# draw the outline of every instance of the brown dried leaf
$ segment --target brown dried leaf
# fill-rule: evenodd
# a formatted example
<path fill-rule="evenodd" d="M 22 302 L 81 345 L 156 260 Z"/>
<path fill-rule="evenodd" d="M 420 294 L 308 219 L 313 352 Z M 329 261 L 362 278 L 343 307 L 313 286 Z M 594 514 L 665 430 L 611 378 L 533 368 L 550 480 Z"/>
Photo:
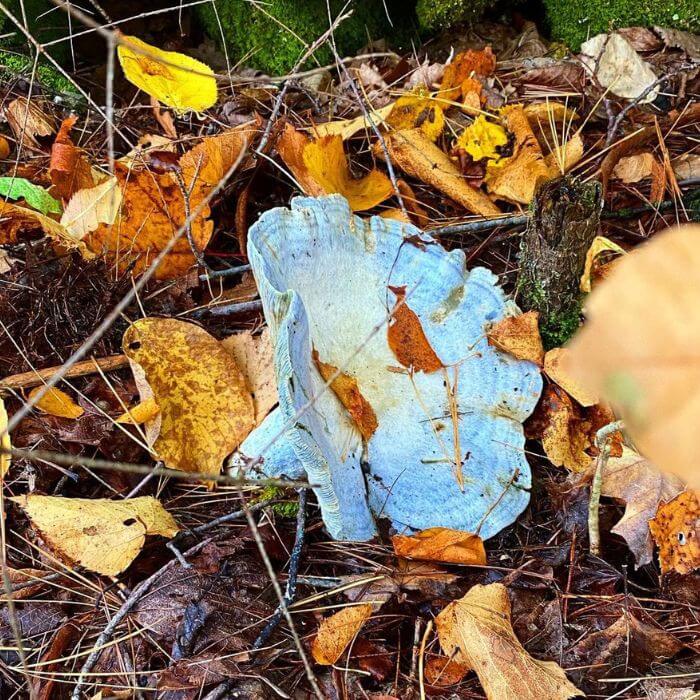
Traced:
<path fill-rule="evenodd" d="M 484 586 L 476 585 L 462 598 L 448 605 L 436 618 L 437 632 L 443 651 L 458 664 L 476 672 L 488 700 L 565 700 L 581 693 L 567 678 L 561 667 L 557 663 L 537 660 L 528 654 L 514 634 L 511 624 L 511 607 L 506 587 L 499 583 Z"/>
<path fill-rule="evenodd" d="M 585 293 L 590 293 L 592 288 L 592 282 L 594 267 L 599 256 L 606 254 L 609 256 L 610 254 L 623 255 L 627 252 L 614 242 L 603 236 L 597 236 L 593 241 L 587 252 L 584 269 L 580 281 L 580 290 Z"/>
<path fill-rule="evenodd" d="M 77 115 L 71 115 L 62 122 L 51 149 L 49 168 L 49 173 L 52 183 L 51 194 L 64 200 L 68 200 L 79 190 L 91 188 L 97 184 L 92 168 L 84 152 L 75 146 L 70 137 L 70 132 L 77 121 Z"/>
<path fill-rule="evenodd" d="M 18 142 L 33 150 L 45 150 L 36 138 L 49 137 L 55 133 L 55 126 L 52 118 L 39 107 L 36 99 L 29 99 L 25 97 L 18 97 L 10 102 L 5 108 L 5 116 Z"/>
<path fill-rule="evenodd" d="M 687 574 L 700 568 L 700 493 L 696 490 L 687 490 L 659 508 L 654 518 L 649 524 L 653 537 L 659 548 L 659 558 L 662 572 L 666 573 L 673 570 L 681 574 Z"/>
<path fill-rule="evenodd" d="M 509 316 L 494 324 L 487 331 L 486 336 L 490 344 L 520 360 L 526 360 L 541 366 L 544 356 L 544 350 L 538 326 L 539 313 L 535 311 L 530 311 L 518 316 Z"/>
<path fill-rule="evenodd" d="M 453 686 L 460 682 L 465 675 L 469 672 L 470 668 L 455 660 L 445 656 L 430 656 L 425 665 L 425 679 L 428 684 L 439 688 L 443 688 Z"/>
<path fill-rule="evenodd" d="M 566 369 L 566 358 L 569 352 L 567 348 L 554 348 L 546 353 L 544 357 L 544 371 L 548 377 L 565 391 L 583 407 L 589 407 L 598 403 L 598 397 L 589 391 L 569 374 Z"/>
<path fill-rule="evenodd" d="M 411 559 L 470 565 L 471 564 L 485 565 L 487 561 L 486 553 L 483 542 L 478 535 L 462 531 L 441 527 L 436 527 L 419 532 L 412 536 L 396 535 L 392 537 L 392 545 L 397 556 Z"/>
<path fill-rule="evenodd" d="M 432 186 L 463 206 L 469 211 L 485 217 L 493 217 L 502 214 L 500 210 L 484 193 L 468 184 L 450 158 L 418 129 L 389 133 L 385 139 L 391 161 L 408 174 Z M 384 158 L 383 150 L 375 146 L 375 154 Z"/>
<path fill-rule="evenodd" d="M 333 614 L 322 621 L 316 636 L 312 643 L 311 649 L 314 660 L 320 665 L 332 665 L 341 657 L 346 649 L 372 614 L 373 606 L 369 604 L 363 604 L 345 608 Z"/>
<path fill-rule="evenodd" d="M 440 88 L 439 97 L 446 100 L 457 100 L 463 94 L 462 87 L 465 80 L 474 76 L 482 77 L 488 77 L 494 72 L 496 65 L 496 58 L 489 45 L 482 50 L 475 50 L 471 49 L 457 54 L 449 65 L 445 68 Z"/>

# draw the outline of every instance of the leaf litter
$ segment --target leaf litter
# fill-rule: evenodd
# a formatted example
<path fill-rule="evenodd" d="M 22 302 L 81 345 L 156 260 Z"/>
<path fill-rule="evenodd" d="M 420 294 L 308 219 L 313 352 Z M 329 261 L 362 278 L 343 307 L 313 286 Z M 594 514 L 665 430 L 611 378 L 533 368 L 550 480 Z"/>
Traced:
<path fill-rule="evenodd" d="M 660 233 L 670 225 L 698 219 L 697 166 L 692 141 L 697 115 L 697 36 L 666 28 L 627 27 L 588 39 L 578 57 L 547 41 L 529 21 L 451 29 L 414 50 L 356 58 L 285 81 L 237 65 L 229 75 L 225 56 L 181 33 L 177 13 L 165 12 L 155 24 L 133 19 L 128 35 L 118 34 L 113 130 L 100 115 L 2 77 L 0 245 L 4 262 L 0 289 L 3 560 L 15 605 L 0 608 L 6 677 L 18 696 L 27 691 L 16 631 L 40 697 L 106 692 L 131 696 L 141 684 L 160 697 L 524 698 L 631 697 L 677 690 L 697 692 L 692 669 L 697 650 L 698 517 L 694 374 L 697 229 Z M 528 309 L 516 282 L 521 234 L 540 186 L 565 176 L 603 181 L 602 221 L 573 280 L 580 293 L 582 330 L 569 346 L 542 340 L 542 314 Z M 105 62 L 76 34 L 80 84 L 104 85 Z M 602 553 L 595 557 L 588 546 L 592 523 L 602 531 Z M 620 418 L 624 425 L 601 442 L 601 431 Z M 66 361 L 94 335 L 95 341 L 76 362 Z M 285 603 L 281 606 L 269 573 L 274 571 Z"/>

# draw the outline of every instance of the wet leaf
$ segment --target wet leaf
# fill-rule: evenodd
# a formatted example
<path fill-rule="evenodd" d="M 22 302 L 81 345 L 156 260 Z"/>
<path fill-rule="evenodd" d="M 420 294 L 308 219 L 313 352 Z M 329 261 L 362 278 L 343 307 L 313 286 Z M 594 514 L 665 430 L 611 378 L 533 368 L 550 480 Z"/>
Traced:
<path fill-rule="evenodd" d="M 676 571 L 680 574 L 687 574 L 700 568 L 700 506 L 699 491 L 688 489 L 669 502 L 660 506 L 655 516 L 649 523 L 652 535 L 659 548 L 659 558 L 662 572 Z"/>
<path fill-rule="evenodd" d="M 700 382 L 700 365 L 692 358 L 696 348 L 700 345 L 700 323 L 695 322 L 700 304 L 700 248 L 697 244 L 700 226 L 688 225 L 657 234 L 652 240 L 619 260 L 607 279 L 600 283 L 588 298 L 586 305 L 587 322 L 571 343 L 567 371 L 588 389 L 610 402 L 639 451 L 661 468 L 676 474 L 691 484 L 698 481 L 696 427 L 700 422 L 700 404 L 695 388 Z"/>
<path fill-rule="evenodd" d="M 215 104 L 217 100 L 216 78 L 212 70 L 205 64 L 195 59 L 180 53 L 158 49 L 135 37 L 122 35 L 119 39 L 117 54 L 126 78 L 144 92 L 180 113 L 189 111 L 202 112 Z"/>
<path fill-rule="evenodd" d="M 597 236 L 593 241 L 587 252 L 586 257 L 584 271 L 581 277 L 580 284 L 580 290 L 585 293 L 590 293 L 592 288 L 592 278 L 594 266 L 599 256 L 606 254 L 624 255 L 626 251 L 614 242 L 603 236 Z"/>
<path fill-rule="evenodd" d="M 146 424 L 146 436 L 156 455 L 170 468 L 206 475 L 219 475 L 224 458 L 234 450 L 255 424 L 253 402 L 242 375 L 233 358 L 216 339 L 196 325 L 173 319 L 146 318 L 134 322 L 124 334 L 123 351 L 130 359 L 142 401 L 154 398 L 160 410 L 158 416 Z"/>
<path fill-rule="evenodd" d="M 487 562 L 486 553 L 483 542 L 478 535 L 462 531 L 439 527 L 424 530 L 412 536 L 396 535 L 392 537 L 392 543 L 397 556 L 411 559 L 468 565 L 473 564 L 485 565 Z"/>
<path fill-rule="evenodd" d="M 71 562 L 107 576 L 115 576 L 125 570 L 138 555 L 148 534 L 171 538 L 180 530 L 173 518 L 154 497 L 144 497 L 115 501 L 104 499 L 67 498 L 29 494 L 8 499 L 20 505 L 48 545 Z"/>
<path fill-rule="evenodd" d="M 331 665 L 337 662 L 365 623 L 371 616 L 373 608 L 371 604 L 361 604 L 344 608 L 326 618 L 322 621 L 316 636 L 312 643 L 311 649 L 314 660 L 319 664 L 326 665 Z"/>
<path fill-rule="evenodd" d="M 479 190 L 470 186 L 465 180 L 456 166 L 445 153 L 432 142 L 418 129 L 389 133 L 386 140 L 390 157 L 394 163 L 408 174 L 434 187 L 463 206 L 469 211 L 486 217 L 497 216 L 501 213 L 500 209 L 484 194 Z M 375 147 L 375 153 L 383 158 L 383 151 Z"/>
<path fill-rule="evenodd" d="M 483 115 L 479 115 L 474 122 L 463 130 L 456 142 L 456 146 L 466 151 L 476 162 L 484 159 L 497 160 L 501 157 L 500 149 L 508 143 L 508 135 L 501 125 L 489 120 Z"/>
<path fill-rule="evenodd" d="M 39 400 L 33 407 L 44 413 L 55 416 L 72 419 L 76 419 L 83 415 L 84 409 L 76 404 L 69 394 L 52 386 Z M 33 399 L 44 387 L 39 386 L 29 392 L 28 399 Z"/>
<path fill-rule="evenodd" d="M 589 407 L 598 403 L 598 397 L 590 392 L 567 372 L 566 365 L 566 359 L 569 352 L 567 348 L 554 348 L 546 353 L 544 357 L 544 371 L 550 379 L 560 387 L 579 404 L 584 407 Z"/>
<path fill-rule="evenodd" d="M 388 177 L 375 168 L 362 178 L 353 178 L 343 147 L 343 142 L 341 136 L 328 136 L 311 141 L 287 124 L 277 146 L 280 155 L 306 193 L 314 196 L 337 193 L 345 196 L 354 211 L 362 211 L 373 207 L 385 200 L 393 194 L 393 188 Z"/>
<path fill-rule="evenodd" d="M 24 199 L 28 205 L 43 214 L 57 214 L 61 212 L 62 208 L 61 204 L 50 195 L 47 190 L 30 182 L 24 178 L 16 177 L 0 177 L 0 196 L 15 200 Z"/>
<path fill-rule="evenodd" d="M 556 662 L 536 660 L 528 654 L 514 634 L 511 624 L 511 608 L 506 588 L 500 583 L 485 585 L 476 585 L 462 598 L 448 605 L 436 618 L 437 633 L 444 653 L 456 663 L 475 672 L 489 700 L 564 700 L 582 693 L 567 678 L 561 667 Z"/>
<path fill-rule="evenodd" d="M 487 338 L 490 344 L 520 360 L 526 360 L 541 366 L 544 356 L 544 350 L 538 326 L 539 313 L 535 311 L 531 311 L 515 316 L 508 316 L 490 327 L 487 331 Z"/>
<path fill-rule="evenodd" d="M 621 457 L 611 457 L 608 461 L 604 472 L 601 493 L 605 496 L 622 500 L 626 505 L 624 514 L 611 531 L 624 538 L 634 555 L 637 567 L 652 563 L 653 544 L 649 521 L 655 516 L 660 505 L 672 499 L 683 490 L 683 483 L 675 477 L 665 474 L 643 457 L 625 446 Z"/>

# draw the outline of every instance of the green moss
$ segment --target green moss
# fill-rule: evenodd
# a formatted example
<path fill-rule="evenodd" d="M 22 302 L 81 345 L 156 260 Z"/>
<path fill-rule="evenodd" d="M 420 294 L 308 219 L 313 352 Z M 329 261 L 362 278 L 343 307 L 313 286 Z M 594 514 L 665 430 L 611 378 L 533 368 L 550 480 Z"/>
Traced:
<path fill-rule="evenodd" d="M 540 323 L 540 332 L 545 350 L 549 350 L 553 348 L 560 347 L 570 340 L 579 328 L 581 321 L 581 310 L 580 305 L 564 313 L 558 314 L 552 314 L 544 321 Z"/>
<path fill-rule="evenodd" d="M 417 0 L 416 7 L 416 13 L 421 30 L 428 32 L 446 29 L 458 23 L 478 20 L 485 9 L 494 4 L 492 0 Z"/>
<path fill-rule="evenodd" d="M 270 506 L 273 512 L 282 517 L 289 518 L 296 518 L 299 507 L 297 500 L 285 500 L 287 501 L 275 503 Z M 286 494 L 285 490 L 279 487 L 271 485 L 264 487 L 254 502 L 258 502 L 268 500 L 285 498 Z"/>
<path fill-rule="evenodd" d="M 588 38 L 611 29 L 633 26 L 665 26 L 691 31 L 700 31 L 700 5 L 698 0 L 598 0 L 587 2 L 579 0 L 544 0 L 548 22 L 552 37 L 564 41 L 574 52 L 580 48 L 580 44 Z"/>
<path fill-rule="evenodd" d="M 216 0 L 216 9 L 208 3 L 199 6 L 199 14 L 208 33 L 219 42 L 223 32 L 232 62 L 241 62 L 275 75 L 289 72 L 308 47 L 328 30 L 329 24 L 326 0 L 271 0 L 255 3 L 248 0 Z M 340 23 L 334 33 L 338 52 L 342 55 L 351 55 L 371 39 L 380 39 L 391 31 L 391 25 L 386 14 L 389 10 L 393 22 L 403 21 L 402 15 L 395 11 L 396 7 L 406 7 L 393 0 L 353 0 L 349 3 L 339 0 L 330 0 L 331 14 L 335 19 L 347 5 L 353 12 L 349 18 Z M 333 63 L 333 54 L 329 47 L 323 44 L 305 67 Z"/>

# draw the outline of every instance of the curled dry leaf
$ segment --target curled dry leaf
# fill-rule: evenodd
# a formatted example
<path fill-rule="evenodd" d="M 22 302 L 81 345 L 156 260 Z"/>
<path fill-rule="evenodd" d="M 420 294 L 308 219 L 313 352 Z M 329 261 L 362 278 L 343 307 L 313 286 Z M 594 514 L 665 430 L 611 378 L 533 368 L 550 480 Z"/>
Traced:
<path fill-rule="evenodd" d="M 688 489 L 669 502 L 660 506 L 655 517 L 648 523 L 653 537 L 659 548 L 659 558 L 662 572 L 675 571 L 680 574 L 688 574 L 700 567 L 700 492 Z"/>
<path fill-rule="evenodd" d="M 465 81 L 475 76 L 479 78 L 487 77 L 494 72 L 496 65 L 496 58 L 489 45 L 482 50 L 475 50 L 471 49 L 457 54 L 449 65 L 445 67 L 440 88 L 439 97 L 443 99 L 453 101 L 464 95 L 462 87 Z"/>
<path fill-rule="evenodd" d="M 322 621 L 316 636 L 312 643 L 311 649 L 314 660 L 319 664 L 326 665 L 335 664 L 372 614 L 373 606 L 368 603 L 343 608 Z"/>
<path fill-rule="evenodd" d="M 568 348 L 553 348 L 544 355 L 544 371 L 550 379 L 563 389 L 583 407 L 589 407 L 598 403 L 598 397 L 577 381 L 567 372 L 566 365 L 566 358 L 568 354 Z"/>
<path fill-rule="evenodd" d="M 696 389 L 700 381 L 700 364 L 690 359 L 700 343 L 700 323 L 696 321 L 700 307 L 700 226 L 688 225 L 657 234 L 651 241 L 620 259 L 607 279 L 600 283 L 588 298 L 586 305 L 587 322 L 571 343 L 567 371 L 588 389 L 610 402 L 639 450 L 661 468 L 676 474 L 693 485 L 700 482 L 698 443 L 695 432 L 700 420 L 700 404 Z"/>
<path fill-rule="evenodd" d="M 506 588 L 500 582 L 488 585 L 476 585 L 462 598 L 448 605 L 436 618 L 437 632 L 443 652 L 457 664 L 476 673 L 488 699 L 493 700 L 566 700 L 581 693 L 567 678 L 565 673 L 557 663 L 537 660 L 529 655 L 515 635 L 511 625 L 511 607 Z"/>
<path fill-rule="evenodd" d="M 683 490 L 683 483 L 676 477 L 665 474 L 643 457 L 627 447 L 623 447 L 622 456 L 609 458 L 604 472 L 601 491 L 602 495 L 624 501 L 626 506 L 623 516 L 611 531 L 624 538 L 634 555 L 638 567 L 652 562 L 653 544 L 649 521 L 655 516 L 660 505 L 672 499 Z"/>
<path fill-rule="evenodd" d="M 580 290 L 585 293 L 590 293 L 592 288 L 592 282 L 594 267 L 599 256 L 611 254 L 615 256 L 619 255 L 623 255 L 627 252 L 616 243 L 603 236 L 597 236 L 593 241 L 587 252 L 584 269 L 580 282 Z"/>
<path fill-rule="evenodd" d="M 107 576 L 115 576 L 125 570 L 140 552 L 147 535 L 158 535 L 169 538 L 174 536 L 180 529 L 174 519 L 154 497 L 144 497 L 115 501 L 104 499 L 76 499 L 29 494 L 12 498 L 25 512 L 48 545 L 70 562 Z"/>
<path fill-rule="evenodd" d="M 44 150 L 42 146 L 37 139 L 52 136 L 55 132 L 55 126 L 52 118 L 40 108 L 36 99 L 29 99 L 25 97 L 18 97 L 10 102 L 5 108 L 5 115 L 18 143 L 33 150 Z"/>
<path fill-rule="evenodd" d="M 75 403 L 71 396 L 65 392 L 52 386 L 34 405 L 35 408 L 44 413 L 55 416 L 72 419 L 76 419 L 83 415 L 84 409 Z M 31 400 L 44 388 L 39 386 L 29 392 L 28 398 Z"/>
<path fill-rule="evenodd" d="M 487 217 L 497 216 L 502 212 L 485 194 L 469 185 L 462 176 L 457 167 L 444 152 L 433 143 L 418 129 L 390 133 L 385 141 L 392 161 L 408 174 L 434 187 L 463 206 L 469 211 Z M 383 151 L 375 146 L 375 153 L 383 158 Z"/>
<path fill-rule="evenodd" d="M 77 148 L 71 139 L 70 132 L 77 120 L 77 116 L 72 115 L 63 120 L 52 146 L 49 165 L 49 174 L 52 184 L 51 193 L 64 200 L 68 200 L 78 191 L 95 186 L 98 182 L 96 175 L 85 154 L 81 149 Z"/>
<path fill-rule="evenodd" d="M 177 52 L 164 51 L 148 44 L 135 37 L 121 35 L 117 51 L 120 63 L 127 79 L 150 96 L 174 109 L 178 114 L 189 111 L 202 112 L 216 103 L 217 97 L 216 79 L 211 67 L 193 58 Z"/>
<path fill-rule="evenodd" d="M 312 141 L 288 124 L 276 145 L 280 155 L 306 193 L 314 196 L 337 193 L 345 196 L 354 212 L 369 209 L 385 200 L 393 194 L 393 188 L 389 179 L 378 170 L 374 169 L 362 178 L 354 178 L 351 174 L 341 136 L 328 136 Z"/>
<path fill-rule="evenodd" d="M 40 230 L 55 242 L 67 248 L 85 248 L 73 238 L 65 227 L 53 219 L 37 211 L 16 205 L 0 200 L 0 244 L 7 244 L 16 243 L 19 232 L 26 232 Z"/>
<path fill-rule="evenodd" d="M 218 475 L 224 458 L 234 450 L 254 426 L 254 406 L 244 379 L 231 354 L 213 337 L 196 325 L 173 319 L 146 318 L 134 322 L 123 335 L 123 351 L 129 357 L 142 401 L 154 398 L 160 410 L 159 414 L 146 424 L 146 436 L 156 455 L 170 468 L 207 475 Z"/>
<path fill-rule="evenodd" d="M 494 324 L 488 329 L 486 335 L 490 344 L 520 360 L 526 360 L 541 366 L 545 355 L 538 324 L 539 313 L 535 311 L 530 311 L 516 316 L 509 316 Z"/>
<path fill-rule="evenodd" d="M 436 527 L 419 532 L 412 536 L 396 535 L 392 537 L 392 542 L 396 555 L 410 559 L 433 561 L 466 565 L 473 564 L 483 565 L 487 563 L 486 553 L 483 542 L 478 535 L 462 531 L 440 527 Z"/>

